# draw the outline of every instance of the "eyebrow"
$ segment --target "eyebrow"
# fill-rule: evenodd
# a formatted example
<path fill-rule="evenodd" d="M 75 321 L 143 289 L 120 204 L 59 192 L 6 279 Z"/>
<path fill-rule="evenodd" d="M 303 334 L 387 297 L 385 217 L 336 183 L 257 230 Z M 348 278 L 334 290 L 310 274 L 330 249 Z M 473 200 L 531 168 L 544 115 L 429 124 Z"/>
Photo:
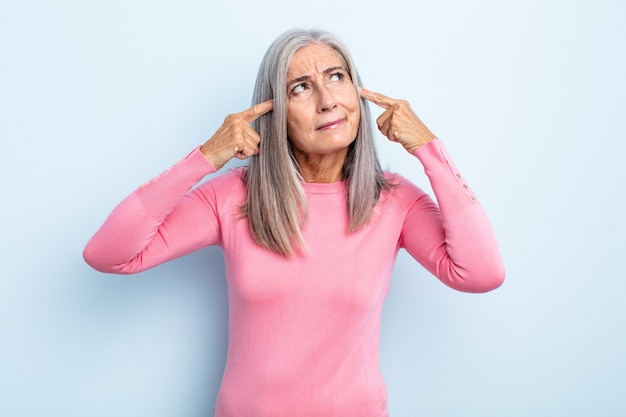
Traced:
<path fill-rule="evenodd" d="M 312 77 L 309 75 L 304 75 L 299 77 L 298 77 L 291 80 L 287 82 L 287 87 L 289 87 L 294 84 L 302 82 L 310 79 Z M 327 75 L 337 70 L 341 70 L 346 71 L 345 67 L 343 66 L 333 66 L 335 67 L 330 67 L 324 70 L 323 74 Z"/>

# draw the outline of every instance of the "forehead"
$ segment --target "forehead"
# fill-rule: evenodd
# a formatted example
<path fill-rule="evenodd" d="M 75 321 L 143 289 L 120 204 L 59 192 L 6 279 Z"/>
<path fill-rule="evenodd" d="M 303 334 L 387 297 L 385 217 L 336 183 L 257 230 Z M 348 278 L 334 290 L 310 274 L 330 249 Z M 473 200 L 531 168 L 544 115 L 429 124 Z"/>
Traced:
<path fill-rule="evenodd" d="M 304 75 L 311 75 L 315 72 L 321 73 L 326 69 L 332 67 L 345 65 L 339 54 L 331 47 L 322 43 L 313 43 L 298 50 L 294 55 L 288 69 L 288 79 Z"/>

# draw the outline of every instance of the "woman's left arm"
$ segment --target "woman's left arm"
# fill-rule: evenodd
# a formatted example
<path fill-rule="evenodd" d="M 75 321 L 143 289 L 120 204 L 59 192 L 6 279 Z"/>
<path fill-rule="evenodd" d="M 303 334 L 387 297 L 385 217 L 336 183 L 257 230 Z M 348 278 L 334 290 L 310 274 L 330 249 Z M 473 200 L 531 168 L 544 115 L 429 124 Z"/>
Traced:
<path fill-rule="evenodd" d="M 361 88 L 361 97 L 386 109 L 377 120 L 378 129 L 392 141 L 401 143 L 405 149 L 420 160 L 430 181 L 438 204 L 427 198 L 418 198 L 408 211 L 402 231 L 401 244 L 416 259 L 443 282 L 454 289 L 467 292 L 485 292 L 500 287 L 504 278 L 504 266 L 491 225 L 482 206 L 456 167 L 442 142 L 424 125 L 411 109 L 408 102 L 391 98 Z"/>
<path fill-rule="evenodd" d="M 484 209 L 450 157 L 443 143 L 438 140 L 433 140 L 413 153 L 422 163 L 436 197 L 437 205 L 430 198 L 421 199 L 414 203 L 408 211 L 403 225 L 401 243 L 410 254 L 447 285 L 458 290 L 468 292 L 486 292 L 499 287 L 504 279 L 504 267 L 495 236 Z"/>

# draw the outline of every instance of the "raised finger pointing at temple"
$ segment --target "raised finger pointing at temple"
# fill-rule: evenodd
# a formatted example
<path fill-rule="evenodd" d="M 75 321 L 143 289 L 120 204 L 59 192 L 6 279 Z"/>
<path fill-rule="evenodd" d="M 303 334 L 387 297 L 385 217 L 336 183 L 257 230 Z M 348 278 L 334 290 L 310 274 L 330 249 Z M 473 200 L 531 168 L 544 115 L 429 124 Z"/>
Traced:
<path fill-rule="evenodd" d="M 408 101 L 395 99 L 389 97 L 382 94 L 361 88 L 360 93 L 362 98 L 375 104 L 385 110 L 376 120 L 378 128 L 389 140 L 400 143 L 408 152 L 412 153 L 425 144 L 437 138 L 412 110 Z"/>

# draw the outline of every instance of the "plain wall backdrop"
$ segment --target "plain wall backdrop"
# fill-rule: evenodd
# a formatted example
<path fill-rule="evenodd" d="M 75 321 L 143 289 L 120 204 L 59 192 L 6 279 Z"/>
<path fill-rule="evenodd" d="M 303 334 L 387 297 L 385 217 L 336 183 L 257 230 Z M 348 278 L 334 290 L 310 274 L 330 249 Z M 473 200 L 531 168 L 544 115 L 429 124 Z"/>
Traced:
<path fill-rule="evenodd" d="M 212 415 L 226 352 L 227 301 L 222 256 L 219 248 L 208 248 L 136 276 L 111 276 L 92 271 L 81 259 L 82 248 L 114 206 L 137 186 L 167 168 L 214 133 L 227 114 L 247 109 L 261 56 L 277 35 L 292 27 L 323 28 L 338 34 L 349 46 L 367 88 L 410 101 L 414 110 L 443 141 L 484 205 L 493 224 L 507 267 L 507 280 L 499 290 L 483 295 L 462 294 L 445 287 L 403 252 L 399 257 L 383 316 L 381 362 L 388 386 L 391 417 L 626 415 L 626 302 L 624 167 L 626 128 L 626 2 L 617 1 L 487 1 L 268 1 L 2 0 L 0 7 L 0 224 L 0 416 L 192 417 Z M 399 172 L 428 190 L 428 182 L 418 161 L 379 135 L 379 152 L 384 167 Z"/>

